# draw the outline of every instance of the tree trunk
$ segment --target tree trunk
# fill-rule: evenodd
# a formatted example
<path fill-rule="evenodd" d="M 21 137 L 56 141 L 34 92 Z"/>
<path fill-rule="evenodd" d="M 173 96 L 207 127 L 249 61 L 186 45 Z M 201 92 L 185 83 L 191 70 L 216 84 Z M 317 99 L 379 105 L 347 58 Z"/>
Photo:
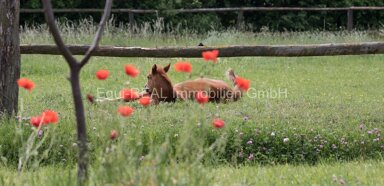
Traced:
<path fill-rule="evenodd" d="M 75 69 L 71 69 L 71 74 L 70 79 L 75 108 L 75 111 L 77 123 L 78 145 L 79 149 L 78 166 L 78 185 L 84 185 L 86 180 L 87 180 L 88 175 L 86 174 L 88 173 L 87 168 L 88 163 L 87 150 L 87 144 L 86 127 L 84 109 L 82 98 L 80 83 L 80 72 L 81 68 L 79 67 L 72 67 Z"/>
<path fill-rule="evenodd" d="M 19 36 L 19 0 L 0 0 L 0 65 L 0 115 L 5 114 L 11 115 L 17 113 L 18 97 L 18 91 L 17 80 L 20 76 L 20 59 Z"/>

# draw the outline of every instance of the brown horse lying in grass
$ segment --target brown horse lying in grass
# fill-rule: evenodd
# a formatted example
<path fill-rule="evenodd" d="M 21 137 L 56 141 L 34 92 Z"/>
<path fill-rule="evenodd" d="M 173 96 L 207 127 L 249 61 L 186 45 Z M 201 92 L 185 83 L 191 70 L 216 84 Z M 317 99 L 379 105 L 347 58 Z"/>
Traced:
<path fill-rule="evenodd" d="M 178 98 L 185 100 L 188 99 L 194 98 L 196 93 L 200 91 L 205 92 L 211 102 L 217 102 L 236 101 L 242 96 L 243 92 L 237 85 L 235 81 L 236 77 L 233 70 L 231 69 L 227 71 L 227 76 L 234 84 L 234 89 L 228 85 L 223 81 L 219 80 L 204 78 L 200 78 L 193 80 L 189 80 L 173 85 L 166 73 L 170 70 L 170 64 L 164 67 L 154 64 L 152 68 L 147 77 L 149 82 L 145 85 L 146 93 L 144 94 L 150 95 L 156 105 L 160 102 L 174 102 Z"/>

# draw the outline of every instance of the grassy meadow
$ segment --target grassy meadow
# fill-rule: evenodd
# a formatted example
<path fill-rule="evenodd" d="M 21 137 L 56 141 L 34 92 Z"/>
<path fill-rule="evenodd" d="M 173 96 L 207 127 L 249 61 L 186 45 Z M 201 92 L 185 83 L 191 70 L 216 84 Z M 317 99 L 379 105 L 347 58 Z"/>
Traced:
<path fill-rule="evenodd" d="M 380 173 L 384 170 L 384 141 L 381 135 L 384 124 L 384 55 L 366 55 L 360 56 L 304 57 L 264 57 L 220 58 L 217 64 L 205 62 L 201 59 L 175 58 L 162 59 L 150 58 L 135 58 L 93 57 L 81 74 L 82 92 L 84 96 L 90 155 L 90 185 L 313 185 L 349 184 L 354 185 L 383 185 L 384 181 Z M 76 128 L 70 88 L 68 80 L 69 69 L 61 56 L 39 55 L 21 55 L 21 76 L 33 80 L 37 87 L 31 92 L 20 89 L 20 116 L 25 117 L 34 116 L 47 109 L 59 112 L 60 120 L 58 124 L 45 127 L 43 136 L 36 136 L 36 130 L 28 121 L 0 120 L 0 185 L 72 185 L 76 183 Z M 191 76 L 177 72 L 172 68 L 168 74 L 173 83 L 202 76 L 226 80 L 225 71 L 232 67 L 236 74 L 251 80 L 251 89 L 240 101 L 226 104 L 206 104 L 203 109 L 194 101 L 178 102 L 144 108 L 136 102 L 105 102 L 90 104 L 84 95 L 91 94 L 97 98 L 115 98 L 123 88 L 136 88 L 141 90 L 146 82 L 146 74 L 154 64 L 167 65 L 182 60 L 191 61 L 193 68 Z M 161 29 L 141 27 L 141 32 L 135 34 L 123 27 L 117 28 L 108 26 L 102 41 L 103 45 L 153 47 L 168 46 L 194 46 L 201 42 L 209 46 L 252 44 L 301 44 L 345 42 L 384 41 L 384 37 L 380 33 L 364 32 L 339 32 L 271 33 L 267 32 L 253 33 L 232 31 L 218 32 L 214 31 L 201 35 L 192 32 L 180 33 L 161 33 Z M 81 27 L 61 23 L 63 35 L 68 44 L 90 44 L 96 26 L 85 21 Z M 46 27 L 23 28 L 20 36 L 22 44 L 47 44 L 52 42 Z M 116 113 L 119 105 L 129 105 L 135 109 L 131 117 L 123 118 Z M 125 64 L 134 64 L 141 72 L 137 78 L 131 78 L 126 75 L 123 68 Z M 97 80 L 94 73 L 101 68 L 110 70 L 110 76 L 104 81 Z M 225 127 L 220 129 L 212 127 L 211 122 L 217 116 L 225 121 Z M 118 130 L 119 136 L 116 141 L 109 138 L 111 130 Z M 21 173 L 16 172 L 20 159 L 24 165 Z"/>

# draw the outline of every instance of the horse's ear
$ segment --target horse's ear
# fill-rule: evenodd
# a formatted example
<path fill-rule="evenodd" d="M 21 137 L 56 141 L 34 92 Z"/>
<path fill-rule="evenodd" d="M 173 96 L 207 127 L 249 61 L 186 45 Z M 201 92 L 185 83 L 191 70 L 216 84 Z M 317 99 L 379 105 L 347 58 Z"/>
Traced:
<path fill-rule="evenodd" d="M 155 63 L 152 68 L 152 74 L 156 74 L 157 72 L 157 65 Z"/>
<path fill-rule="evenodd" d="M 166 73 L 169 71 L 170 67 L 171 64 L 169 64 L 163 68 Z"/>

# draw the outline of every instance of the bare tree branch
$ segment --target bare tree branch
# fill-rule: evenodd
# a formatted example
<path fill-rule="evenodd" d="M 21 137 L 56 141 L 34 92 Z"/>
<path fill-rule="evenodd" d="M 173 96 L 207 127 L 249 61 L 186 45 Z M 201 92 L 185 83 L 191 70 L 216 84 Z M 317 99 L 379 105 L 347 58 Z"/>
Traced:
<path fill-rule="evenodd" d="M 87 51 L 83 59 L 80 63 L 76 60 L 71 52 L 68 48 L 64 43 L 61 37 L 58 29 L 55 22 L 51 2 L 51 0 L 42 0 L 44 9 L 45 17 L 50 30 L 57 46 L 57 47 L 64 57 L 70 67 L 70 80 L 75 110 L 77 129 L 78 144 L 79 148 L 78 161 L 78 175 L 77 184 L 80 186 L 85 185 L 86 181 L 88 178 L 88 154 L 87 141 L 86 124 L 85 117 L 84 108 L 81 91 L 80 80 L 80 73 L 81 69 L 89 60 L 93 52 L 97 47 L 101 37 L 101 34 L 110 14 L 112 5 L 112 0 L 107 0 L 104 12 L 100 24 L 93 42 L 91 47 Z"/>
<path fill-rule="evenodd" d="M 45 18 L 47 22 L 49 28 L 52 34 L 54 40 L 59 49 L 69 65 L 71 69 L 77 66 L 77 61 L 69 50 L 65 45 L 62 39 L 58 29 L 55 22 L 54 17 L 51 1 L 52 0 L 41 0 L 43 1 L 43 5 Z"/>
<path fill-rule="evenodd" d="M 101 38 L 102 33 L 106 23 L 109 18 L 111 11 L 112 4 L 112 0 L 107 0 L 105 6 L 103 15 L 99 24 L 99 27 L 94 38 L 93 42 L 91 46 L 86 53 L 84 57 L 81 61 L 80 64 L 80 68 L 87 64 L 92 54 L 98 46 Z"/>

